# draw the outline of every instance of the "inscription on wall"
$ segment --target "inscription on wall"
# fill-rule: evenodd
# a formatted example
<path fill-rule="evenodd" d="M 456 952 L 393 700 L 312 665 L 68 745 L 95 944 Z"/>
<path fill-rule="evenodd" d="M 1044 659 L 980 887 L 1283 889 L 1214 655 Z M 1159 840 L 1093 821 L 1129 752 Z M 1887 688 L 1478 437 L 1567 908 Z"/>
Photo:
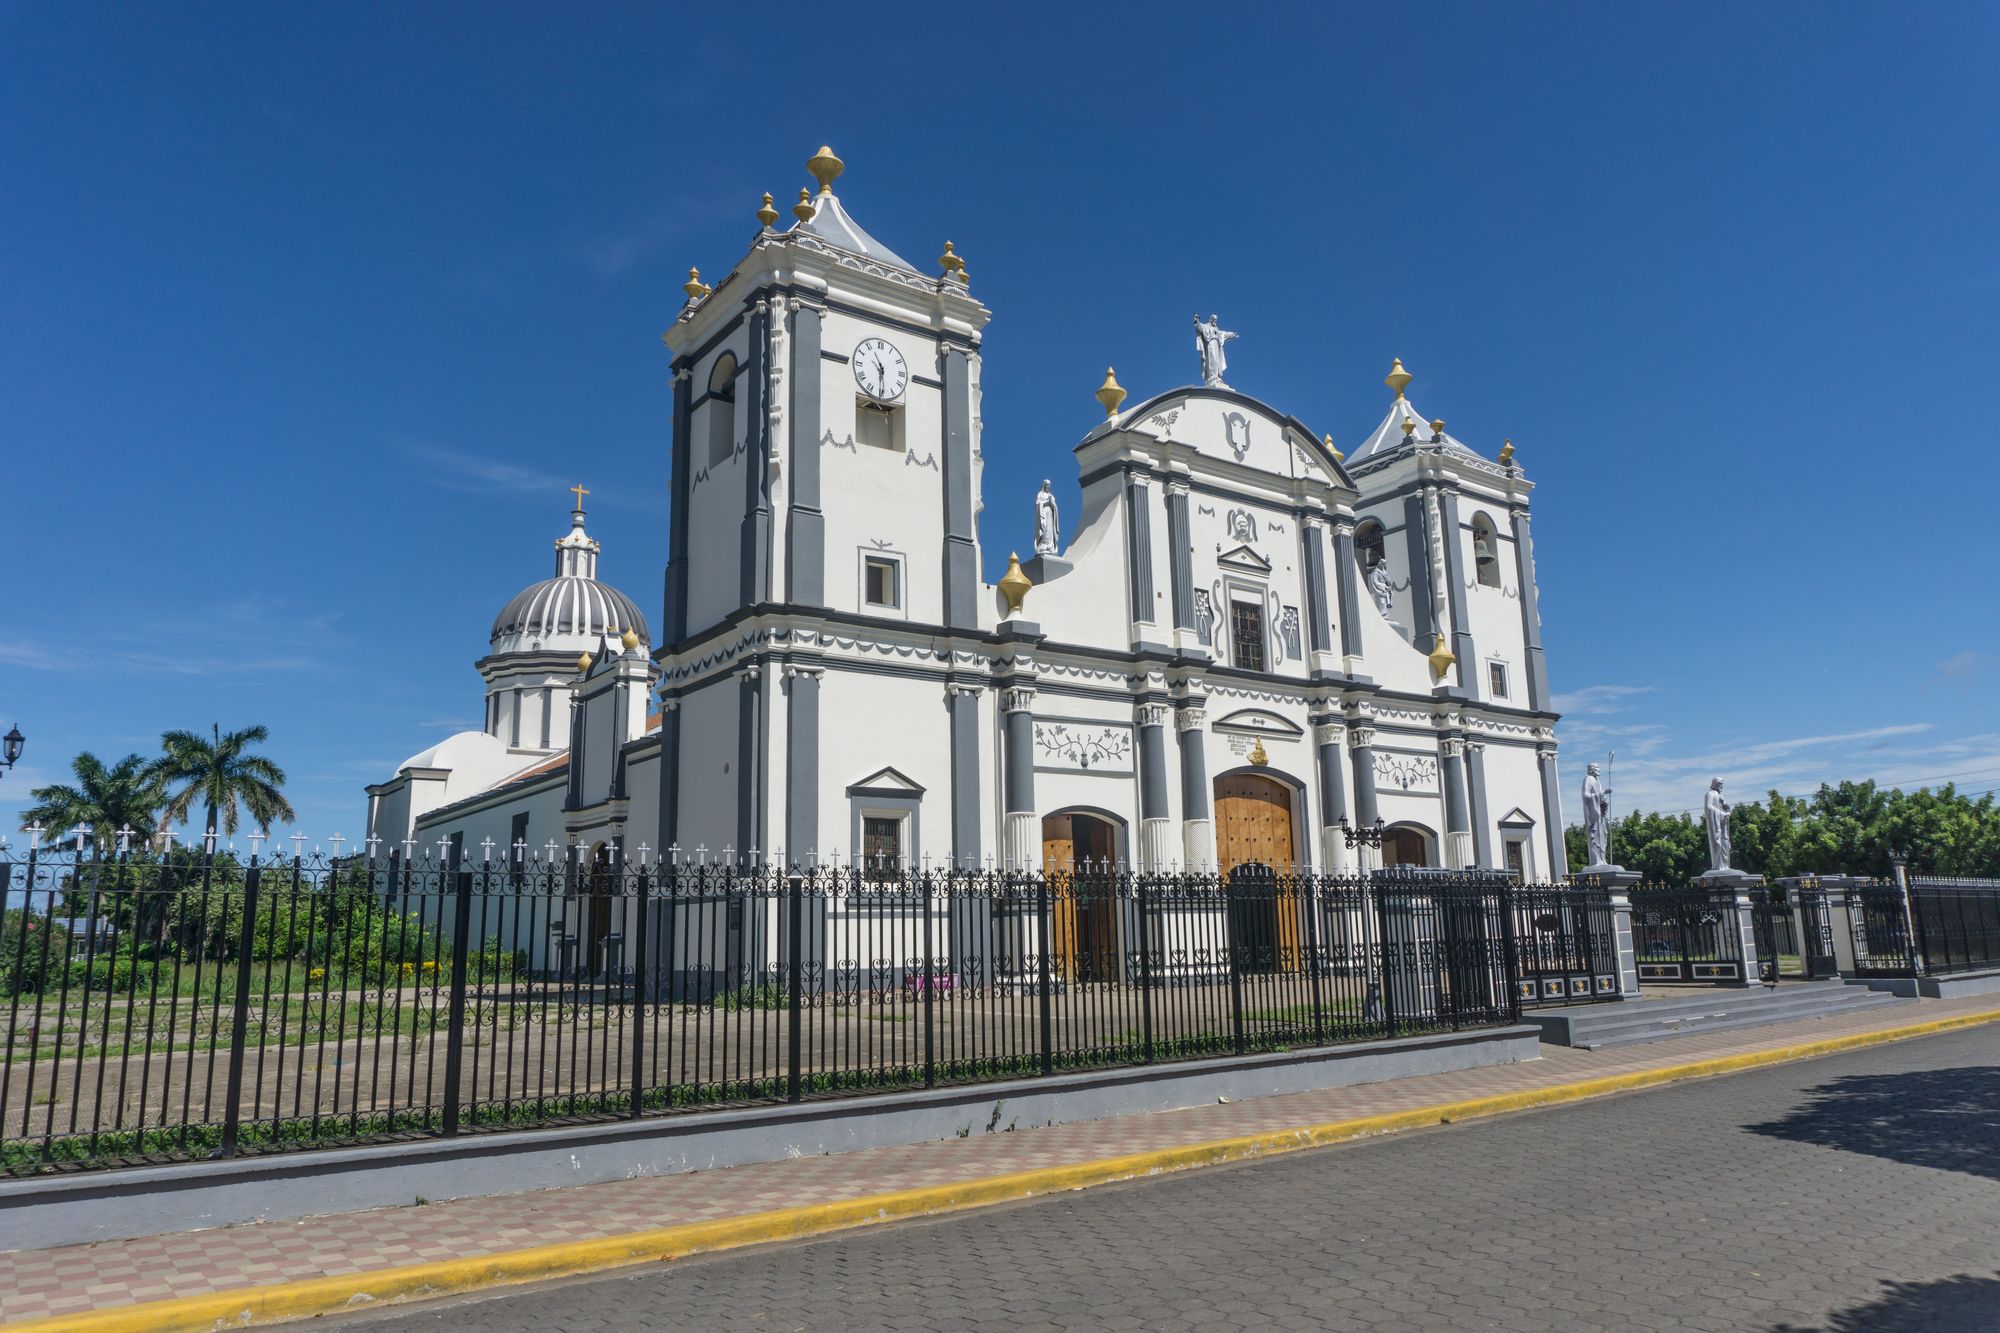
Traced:
<path fill-rule="evenodd" d="M 1375 785 L 1378 791 L 1433 792 L 1439 791 L 1439 769 L 1436 757 L 1393 753 L 1377 750 L 1374 755 L 1374 769 Z"/>
<path fill-rule="evenodd" d="M 1133 739 L 1130 727 L 1101 724 L 1037 720 L 1034 725 L 1035 764 L 1039 768 L 1130 773 L 1133 765 Z"/>

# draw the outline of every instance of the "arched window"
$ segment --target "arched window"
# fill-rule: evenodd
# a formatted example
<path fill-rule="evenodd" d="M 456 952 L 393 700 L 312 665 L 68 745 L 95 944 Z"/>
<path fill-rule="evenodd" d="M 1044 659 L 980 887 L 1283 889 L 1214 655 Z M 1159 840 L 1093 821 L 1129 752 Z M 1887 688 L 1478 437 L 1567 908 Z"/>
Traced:
<path fill-rule="evenodd" d="M 1358 525 L 1355 532 L 1355 546 L 1361 573 L 1365 577 L 1386 558 L 1384 532 L 1381 523 L 1369 518 Z"/>
<path fill-rule="evenodd" d="M 1484 512 L 1475 514 L 1472 521 L 1474 561 L 1477 581 L 1482 585 L 1496 588 L 1501 586 L 1496 530 L 1492 520 Z"/>
<path fill-rule="evenodd" d="M 728 459 L 733 453 L 735 445 L 735 381 L 738 363 L 733 354 L 725 352 L 717 361 L 710 377 L 708 402 L 706 408 L 708 416 L 708 463 L 713 466 Z"/>

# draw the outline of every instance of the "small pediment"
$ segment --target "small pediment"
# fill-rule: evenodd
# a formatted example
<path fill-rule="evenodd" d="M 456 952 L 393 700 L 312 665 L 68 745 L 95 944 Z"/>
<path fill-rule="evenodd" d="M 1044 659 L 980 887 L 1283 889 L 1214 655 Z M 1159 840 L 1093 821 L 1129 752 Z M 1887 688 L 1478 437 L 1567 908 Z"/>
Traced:
<path fill-rule="evenodd" d="M 1239 710 L 1217 720 L 1211 726 L 1212 730 L 1220 733 L 1265 736 L 1280 738 L 1296 739 L 1304 736 L 1304 728 L 1275 712 L 1252 708 Z"/>
<path fill-rule="evenodd" d="M 1536 821 L 1521 808 L 1516 807 L 1497 821 L 1501 827 L 1533 827 Z"/>
<path fill-rule="evenodd" d="M 884 767 L 847 788 L 847 795 L 896 795 L 921 796 L 926 789 L 893 767 Z"/>
<path fill-rule="evenodd" d="M 1272 568 L 1272 564 L 1247 545 L 1240 545 L 1224 551 L 1217 556 L 1218 565 L 1260 574 L 1268 575 Z"/>

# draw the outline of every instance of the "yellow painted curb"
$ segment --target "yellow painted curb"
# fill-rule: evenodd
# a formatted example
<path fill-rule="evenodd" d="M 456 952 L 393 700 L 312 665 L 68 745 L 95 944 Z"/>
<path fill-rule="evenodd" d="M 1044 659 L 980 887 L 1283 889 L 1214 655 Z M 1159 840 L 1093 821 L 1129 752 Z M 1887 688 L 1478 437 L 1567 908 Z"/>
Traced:
<path fill-rule="evenodd" d="M 1267 1156 L 1366 1137 L 1712 1076 L 2000 1021 L 2000 1009 L 1644 1070 L 1400 1111 L 846 1200 L 471 1257 L 178 1298 L 6 1325 L 17 1333 L 175 1333 L 268 1324 L 625 1267 L 830 1232 L 911 1217 L 939 1214 L 1170 1172 Z"/>

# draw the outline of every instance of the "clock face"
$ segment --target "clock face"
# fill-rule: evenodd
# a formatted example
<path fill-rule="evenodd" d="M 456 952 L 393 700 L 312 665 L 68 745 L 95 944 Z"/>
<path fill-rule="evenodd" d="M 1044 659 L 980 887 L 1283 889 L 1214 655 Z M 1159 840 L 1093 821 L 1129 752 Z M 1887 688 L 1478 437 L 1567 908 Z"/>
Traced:
<path fill-rule="evenodd" d="M 893 401 L 901 397 L 908 383 L 908 369 L 903 356 L 893 345 L 881 338 L 867 338 L 857 345 L 851 358 L 856 383 L 865 394 L 879 401 Z"/>

